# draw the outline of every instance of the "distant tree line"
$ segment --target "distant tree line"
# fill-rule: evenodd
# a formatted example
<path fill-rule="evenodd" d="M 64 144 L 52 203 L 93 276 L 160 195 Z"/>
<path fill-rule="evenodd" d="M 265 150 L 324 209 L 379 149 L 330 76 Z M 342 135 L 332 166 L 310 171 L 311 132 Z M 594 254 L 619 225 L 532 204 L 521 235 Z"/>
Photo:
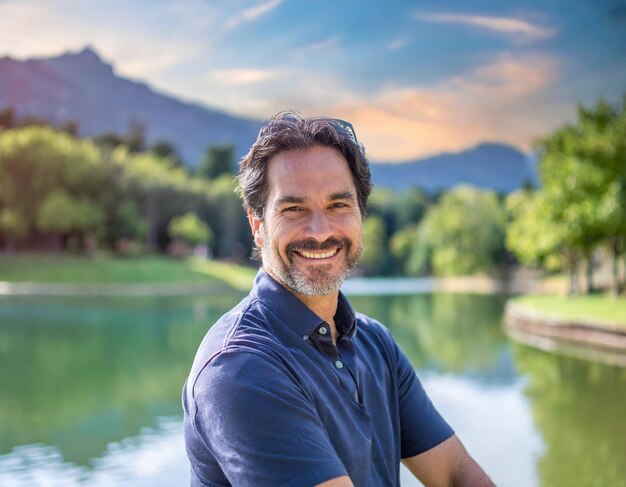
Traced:
<path fill-rule="evenodd" d="M 538 142 L 540 188 L 526 187 L 508 196 L 468 186 L 460 186 L 434 195 L 415 188 L 398 193 L 381 187 L 373 191 L 364 225 L 365 245 L 360 271 L 370 275 L 455 275 L 495 272 L 517 263 L 571 274 L 571 292 L 594 291 L 594 266 L 601 254 L 609 257 L 612 264 L 612 289 L 616 295 L 625 288 L 620 266 L 626 253 L 626 101 L 618 108 L 603 101 L 590 108 L 580 108 L 578 119 Z M 248 225 L 232 181 L 236 165 L 232 146 L 209 147 L 195 170 L 187 169 L 171 144 L 161 141 L 147 147 L 141 124 L 131 125 L 127 134 L 103 134 L 91 140 L 81 140 L 65 129 L 54 129 L 38 123 L 10 129 L 11 116 L 5 110 L 0 116 L 0 190 L 0 243 L 7 249 L 38 246 L 50 249 L 103 247 L 123 251 L 146 249 L 164 251 L 173 240 L 208 245 L 213 256 L 246 260 L 252 244 Z M 582 270 L 587 284 L 578 290 L 578 278 Z"/>
<path fill-rule="evenodd" d="M 138 124 L 125 135 L 104 134 L 91 140 L 78 138 L 69 131 L 55 128 L 41 122 L 14 124 L 9 110 L 0 112 L 0 214 L 0 244 L 9 252 L 16 249 L 60 250 L 69 249 L 92 251 L 96 246 L 125 252 L 164 251 L 174 238 L 192 245 L 202 243 L 209 245 L 212 254 L 224 258 L 244 259 L 251 244 L 247 222 L 235 189 L 233 178 L 235 168 L 234 153 L 231 146 L 209 148 L 198 169 L 193 171 L 183 166 L 173 147 L 162 141 L 146 148 L 143 130 Z"/>
<path fill-rule="evenodd" d="M 362 265 L 366 272 L 376 274 L 425 275 L 432 274 L 442 276 L 469 274 L 495 271 L 507 262 L 507 253 L 504 246 L 507 218 L 502 197 L 492 191 L 479 189 L 469 186 L 459 186 L 447 192 L 430 195 L 416 188 L 398 193 L 385 189 L 375 189 L 372 195 L 369 212 L 364 224 L 364 232 L 366 245 L 362 259 Z"/>

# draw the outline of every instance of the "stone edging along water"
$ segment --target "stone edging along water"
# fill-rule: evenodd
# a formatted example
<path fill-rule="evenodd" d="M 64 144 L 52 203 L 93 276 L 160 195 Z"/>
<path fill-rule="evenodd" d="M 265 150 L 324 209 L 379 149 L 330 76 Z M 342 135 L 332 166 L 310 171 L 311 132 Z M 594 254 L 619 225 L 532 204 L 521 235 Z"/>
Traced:
<path fill-rule="evenodd" d="M 506 307 L 505 314 L 505 326 L 513 338 L 518 338 L 528 343 L 529 337 L 536 337 L 554 340 L 558 342 L 589 346 L 606 350 L 614 351 L 620 354 L 626 354 L 626 328 L 616 325 L 588 323 L 572 320 L 567 320 L 560 317 L 534 311 L 514 303 L 509 302 Z"/>

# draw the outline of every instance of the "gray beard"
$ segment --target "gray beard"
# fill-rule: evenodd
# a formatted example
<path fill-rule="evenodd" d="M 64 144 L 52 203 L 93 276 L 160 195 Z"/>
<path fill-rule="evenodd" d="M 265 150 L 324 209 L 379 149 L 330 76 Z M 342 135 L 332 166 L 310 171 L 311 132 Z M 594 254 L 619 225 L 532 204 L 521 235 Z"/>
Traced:
<path fill-rule="evenodd" d="M 338 274 L 329 274 L 331 265 L 321 266 L 317 265 L 311 269 L 310 277 L 304 276 L 295 265 L 288 266 L 269 249 L 269 238 L 263 225 L 261 231 L 264 244 L 261 249 L 262 262 L 265 270 L 275 277 L 284 285 L 301 295 L 308 296 L 321 296 L 333 294 L 338 291 L 343 283 L 357 265 L 362 252 L 362 247 L 355 250 L 351 247 L 345 248 L 346 254 L 344 266 Z"/>

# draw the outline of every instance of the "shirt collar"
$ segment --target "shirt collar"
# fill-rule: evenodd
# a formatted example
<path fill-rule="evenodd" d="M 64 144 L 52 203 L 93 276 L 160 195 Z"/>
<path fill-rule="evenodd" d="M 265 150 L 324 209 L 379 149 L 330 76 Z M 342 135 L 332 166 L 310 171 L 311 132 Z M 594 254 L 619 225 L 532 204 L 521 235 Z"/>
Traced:
<path fill-rule="evenodd" d="M 256 276 L 251 294 L 256 297 L 267 306 L 287 325 L 295 332 L 301 336 L 309 335 L 323 320 L 318 316 L 292 293 L 261 268 Z M 356 333 L 356 319 L 355 312 L 345 295 L 340 290 L 337 310 L 334 317 L 337 329 L 341 335 L 346 335 L 351 338 Z"/>

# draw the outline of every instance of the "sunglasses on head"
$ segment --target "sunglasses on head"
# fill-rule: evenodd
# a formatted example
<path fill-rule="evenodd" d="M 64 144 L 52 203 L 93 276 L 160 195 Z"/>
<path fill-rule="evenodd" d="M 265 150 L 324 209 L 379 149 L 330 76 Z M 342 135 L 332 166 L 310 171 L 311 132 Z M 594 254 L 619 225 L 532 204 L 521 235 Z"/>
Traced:
<path fill-rule="evenodd" d="M 332 119 L 332 121 L 348 134 L 355 144 L 358 144 L 356 134 L 352 125 L 352 124 L 344 120 L 338 119 Z"/>

